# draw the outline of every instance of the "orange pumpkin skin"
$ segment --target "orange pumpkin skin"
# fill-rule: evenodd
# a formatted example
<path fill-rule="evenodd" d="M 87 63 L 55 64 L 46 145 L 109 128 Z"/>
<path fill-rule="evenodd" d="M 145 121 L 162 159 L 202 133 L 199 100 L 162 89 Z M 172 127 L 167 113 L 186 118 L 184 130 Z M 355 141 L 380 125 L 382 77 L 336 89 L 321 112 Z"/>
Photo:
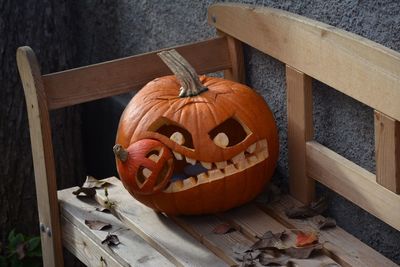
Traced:
<path fill-rule="evenodd" d="M 178 94 L 181 86 L 174 76 L 167 76 L 151 81 L 135 95 L 126 108 L 121 117 L 115 142 L 126 148 L 138 141 L 144 139 L 153 139 L 162 143 L 172 151 L 186 157 L 204 162 L 214 163 L 227 161 L 231 168 L 225 168 L 221 178 L 221 174 L 215 179 L 207 179 L 213 175 L 202 175 L 181 181 L 170 183 L 169 187 L 157 193 L 144 195 L 133 192 L 129 185 L 129 177 L 126 164 L 117 159 L 117 168 L 124 185 L 135 198 L 155 210 L 172 214 L 200 214 L 220 212 L 250 201 L 260 193 L 273 174 L 277 162 L 279 145 L 276 124 L 272 113 L 261 96 L 245 85 L 219 78 L 200 76 L 200 82 L 209 89 L 196 96 L 180 98 Z M 228 147 L 221 147 L 215 144 L 210 135 L 214 128 L 231 118 L 237 120 L 246 131 L 247 135 L 244 140 Z M 165 135 L 157 131 L 162 124 L 174 124 L 183 128 L 191 135 L 191 146 L 180 145 Z M 257 149 L 254 153 L 246 153 L 246 157 L 243 162 L 235 163 L 231 159 L 239 154 L 248 150 L 251 145 Z"/>

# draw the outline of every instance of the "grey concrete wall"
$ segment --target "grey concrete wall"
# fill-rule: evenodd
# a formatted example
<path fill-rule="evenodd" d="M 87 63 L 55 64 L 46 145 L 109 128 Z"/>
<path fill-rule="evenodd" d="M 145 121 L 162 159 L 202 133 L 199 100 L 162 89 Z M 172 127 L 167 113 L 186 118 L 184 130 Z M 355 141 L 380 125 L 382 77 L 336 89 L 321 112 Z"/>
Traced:
<path fill-rule="evenodd" d="M 174 45 L 206 39 L 215 35 L 215 30 L 206 24 L 206 8 L 215 1 L 208 0 L 192 1 L 178 0 L 170 1 L 152 0 L 122 1 L 94 1 L 86 0 L 75 4 L 74 8 L 77 18 L 78 30 L 79 64 L 82 65 L 149 51 Z M 313 82 L 315 128 L 316 140 L 371 171 L 375 172 L 374 155 L 373 111 L 369 108 L 319 82 Z M 368 38 L 400 52 L 400 4 L 397 0 L 363 1 L 348 0 L 342 1 L 315 0 L 301 1 L 284 0 L 280 1 L 267 0 L 254 2 L 258 4 L 283 9 L 341 28 Z M 247 70 L 247 83 L 264 96 L 274 113 L 279 127 L 281 148 L 276 178 L 284 187 L 287 175 L 287 132 L 284 68 L 283 64 L 249 47 L 245 47 L 245 58 Z M 340 226 L 396 262 L 400 264 L 400 233 L 322 186 L 318 186 L 318 192 L 322 194 L 326 193 L 332 196 L 327 215 L 335 217 Z M 105 168 L 95 171 L 96 167 L 110 165 L 113 159 L 111 151 L 104 148 L 96 157 L 91 156 L 93 151 L 99 151 L 99 142 L 108 143 L 112 147 L 117 118 L 128 100 L 123 97 L 109 101 L 100 101 L 86 106 L 85 127 L 87 131 L 107 131 L 111 133 L 106 139 L 88 139 L 86 152 L 89 168 L 98 176 L 115 174 L 115 169 Z M 100 121 L 93 119 L 96 115 Z"/>

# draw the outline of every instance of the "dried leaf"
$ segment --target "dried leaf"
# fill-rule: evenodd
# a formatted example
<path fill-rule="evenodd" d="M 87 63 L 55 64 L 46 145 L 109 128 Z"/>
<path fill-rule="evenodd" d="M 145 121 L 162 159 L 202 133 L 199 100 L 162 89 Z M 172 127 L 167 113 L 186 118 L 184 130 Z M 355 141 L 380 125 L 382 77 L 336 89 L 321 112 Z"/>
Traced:
<path fill-rule="evenodd" d="M 247 252 L 251 251 L 251 247 L 244 245 L 240 243 L 236 243 L 232 248 L 232 251 L 236 254 L 243 254 Z"/>
<path fill-rule="evenodd" d="M 323 196 L 315 202 L 313 202 L 310 204 L 310 208 L 317 214 L 322 214 L 328 207 L 328 200 L 327 196 Z"/>
<path fill-rule="evenodd" d="M 316 250 L 320 250 L 323 248 L 322 244 L 318 243 L 305 247 L 291 247 L 284 250 L 286 255 L 287 255 L 292 258 L 302 259 L 306 259 L 310 257 L 311 253 Z"/>
<path fill-rule="evenodd" d="M 91 197 L 94 197 L 96 194 L 96 190 L 94 188 L 80 187 L 79 189 L 73 192 L 72 193 L 77 196 L 82 196 L 81 194 L 83 194 L 83 196 Z"/>
<path fill-rule="evenodd" d="M 105 239 L 100 243 L 105 244 L 107 244 L 109 246 L 115 246 L 119 244 L 120 244 L 119 238 L 116 236 L 118 235 L 108 234 Z"/>
<path fill-rule="evenodd" d="M 105 186 L 110 185 L 110 183 L 106 181 L 102 181 L 95 178 L 91 176 L 87 176 L 86 179 L 86 180 L 82 186 L 82 187 L 91 188 L 101 188 Z"/>
<path fill-rule="evenodd" d="M 224 234 L 232 232 L 236 230 L 235 228 L 228 223 L 222 223 L 215 226 L 215 227 L 212 232 L 215 234 Z"/>
<path fill-rule="evenodd" d="M 303 219 L 315 216 L 316 215 L 317 215 L 310 207 L 306 206 L 301 206 L 303 207 L 296 207 L 289 209 L 285 210 L 285 213 L 288 218 L 297 219 Z"/>
<path fill-rule="evenodd" d="M 257 259 L 261 255 L 261 251 L 257 250 L 255 251 L 251 251 L 244 254 L 242 259 L 237 259 L 242 262 L 241 266 L 252 267 L 260 266 L 261 265 Z"/>
<path fill-rule="evenodd" d="M 295 207 L 290 209 L 285 210 L 285 213 L 288 218 L 297 219 L 303 219 L 315 216 L 320 214 L 324 212 L 328 207 L 327 197 L 323 196 L 325 197 L 321 197 L 318 201 L 314 202 L 313 202 L 309 205 L 299 207 Z"/>
<path fill-rule="evenodd" d="M 318 242 L 318 237 L 317 233 L 313 232 L 304 232 L 300 231 L 297 233 L 296 240 L 296 246 L 298 247 L 302 247 L 310 245 Z"/>
<path fill-rule="evenodd" d="M 336 222 L 333 218 L 327 217 L 325 218 L 319 219 L 317 223 L 318 227 L 321 230 L 336 227 Z"/>
<path fill-rule="evenodd" d="M 95 230 L 105 230 L 110 228 L 111 226 L 111 224 L 104 222 L 96 220 L 85 220 L 84 222 L 90 229 Z"/>
<path fill-rule="evenodd" d="M 251 248 L 255 250 L 256 249 L 261 249 L 272 248 L 283 249 L 287 247 L 282 242 L 287 236 L 288 235 L 284 232 L 278 233 L 275 234 L 270 231 L 267 231 L 261 238 L 261 239 L 255 242 Z"/>
<path fill-rule="evenodd" d="M 259 260 L 260 263 L 265 266 L 273 265 L 277 265 L 286 266 L 290 259 L 290 257 L 286 255 L 285 254 L 272 252 L 273 253 L 265 253 L 265 252 L 260 255 Z"/>

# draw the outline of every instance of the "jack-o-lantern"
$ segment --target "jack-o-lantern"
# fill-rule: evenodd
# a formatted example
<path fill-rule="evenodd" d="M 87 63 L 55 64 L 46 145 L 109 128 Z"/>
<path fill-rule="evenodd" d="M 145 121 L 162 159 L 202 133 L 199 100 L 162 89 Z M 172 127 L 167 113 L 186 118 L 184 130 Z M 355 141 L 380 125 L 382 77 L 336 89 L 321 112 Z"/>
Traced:
<path fill-rule="evenodd" d="M 133 97 L 121 116 L 114 149 L 118 171 L 125 188 L 138 200 L 157 211 L 173 214 L 199 214 L 221 212 L 249 201 L 258 195 L 272 176 L 278 157 L 278 135 L 273 115 L 262 97 L 245 85 L 215 77 L 198 76 L 188 62 L 174 50 L 158 53 L 161 58 L 176 75 L 158 78 L 148 83 Z"/>

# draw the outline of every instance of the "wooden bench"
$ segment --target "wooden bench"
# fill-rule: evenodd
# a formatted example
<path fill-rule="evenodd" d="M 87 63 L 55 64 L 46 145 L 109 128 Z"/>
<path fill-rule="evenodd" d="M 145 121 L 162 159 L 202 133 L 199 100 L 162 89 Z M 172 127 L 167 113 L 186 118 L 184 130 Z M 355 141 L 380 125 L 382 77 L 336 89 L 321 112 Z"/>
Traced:
<path fill-rule="evenodd" d="M 199 74 L 223 71 L 226 78 L 244 83 L 243 42 L 286 64 L 290 193 L 281 197 L 279 201 L 261 207 L 252 203 L 222 214 L 192 217 L 171 217 L 156 213 L 134 200 L 123 188 L 119 180 L 113 176 L 107 180 L 114 185 L 109 188 L 109 197 L 119 204 L 113 215 L 96 211 L 94 207 L 100 205 L 95 201 L 84 201 L 71 193 L 78 188 L 69 188 L 57 192 L 57 185 L 49 116 L 52 110 L 138 90 L 151 79 L 171 73 L 154 52 L 60 72 L 42 75 L 34 53 L 28 46 L 19 48 L 17 54 L 18 67 L 25 92 L 29 121 L 44 261 L 44 266 L 63 266 L 62 244 L 88 266 L 234 266 L 240 264 L 233 254 L 232 248 L 236 243 L 250 244 L 266 231 L 276 232 L 293 229 L 317 229 L 310 219 L 304 220 L 290 219 L 284 214 L 285 209 L 311 202 L 314 198 L 314 180 L 320 182 L 396 229 L 400 230 L 400 119 L 400 54 L 364 38 L 309 19 L 280 10 L 235 4 L 217 4 L 210 7 L 208 13 L 209 21 L 219 32 L 219 37 L 206 41 L 181 46 L 176 48 L 195 68 Z M 375 109 L 376 176 L 313 140 L 311 79 L 318 80 Z M 320 258 L 322 263 L 335 263 L 345 266 L 393 266 L 397 265 L 340 228 L 321 231 L 319 237 L 325 248 Z M 108 233 L 89 229 L 83 221 L 93 219 L 112 223 L 111 232 L 118 233 L 121 244 L 112 248 L 101 242 Z M 234 226 L 238 230 L 222 235 L 212 234 L 213 228 L 223 222 Z M 104 190 L 98 190 L 98 198 L 104 198 Z"/>

